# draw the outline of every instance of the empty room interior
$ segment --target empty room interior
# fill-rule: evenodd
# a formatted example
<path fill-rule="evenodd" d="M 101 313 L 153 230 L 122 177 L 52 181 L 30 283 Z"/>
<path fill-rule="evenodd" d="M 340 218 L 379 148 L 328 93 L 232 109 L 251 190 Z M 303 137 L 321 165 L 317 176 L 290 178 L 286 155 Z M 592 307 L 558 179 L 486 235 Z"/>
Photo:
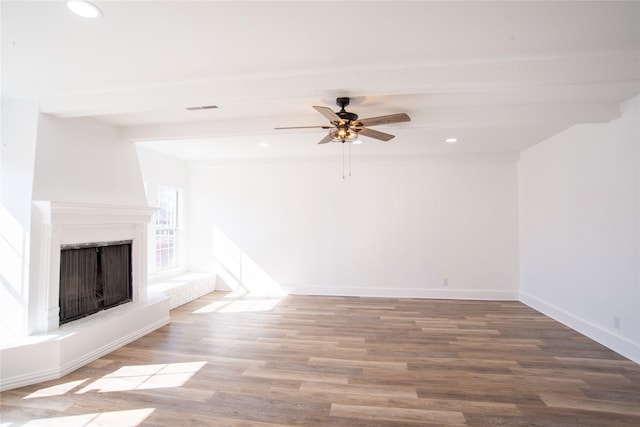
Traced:
<path fill-rule="evenodd" d="M 640 2 L 634 1 L 441 1 L 1 1 L 0 310 L 0 427 L 29 425 L 389 426 L 437 425 L 640 426 Z"/>

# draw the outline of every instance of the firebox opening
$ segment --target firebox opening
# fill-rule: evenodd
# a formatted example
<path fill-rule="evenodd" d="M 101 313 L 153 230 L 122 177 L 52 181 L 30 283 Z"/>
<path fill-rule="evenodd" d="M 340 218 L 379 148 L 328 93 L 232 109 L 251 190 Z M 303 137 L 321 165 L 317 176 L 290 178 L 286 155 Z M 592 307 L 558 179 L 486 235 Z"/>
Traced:
<path fill-rule="evenodd" d="M 61 325 L 118 305 L 132 301 L 132 258 L 131 254 L 132 240 L 125 241 L 106 242 L 71 245 L 65 245 L 61 246 L 60 269 L 59 316 Z"/>

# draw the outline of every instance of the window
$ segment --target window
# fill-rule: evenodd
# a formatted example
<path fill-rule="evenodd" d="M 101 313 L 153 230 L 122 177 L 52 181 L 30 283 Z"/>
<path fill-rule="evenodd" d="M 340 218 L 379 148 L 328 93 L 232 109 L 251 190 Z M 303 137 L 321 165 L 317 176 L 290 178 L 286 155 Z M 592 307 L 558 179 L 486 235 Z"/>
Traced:
<path fill-rule="evenodd" d="M 156 215 L 155 230 L 155 272 L 178 267 L 179 263 L 180 218 L 180 191 L 175 188 L 158 186 L 156 196 L 158 211 Z"/>

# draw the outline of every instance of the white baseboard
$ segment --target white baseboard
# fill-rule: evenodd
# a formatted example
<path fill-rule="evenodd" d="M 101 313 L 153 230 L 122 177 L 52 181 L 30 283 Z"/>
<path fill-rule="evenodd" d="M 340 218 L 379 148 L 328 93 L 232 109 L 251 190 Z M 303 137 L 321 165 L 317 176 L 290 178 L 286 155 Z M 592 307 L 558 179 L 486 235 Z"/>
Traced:
<path fill-rule="evenodd" d="M 575 316 L 572 314 L 540 299 L 524 292 L 520 292 L 519 300 L 530 307 L 546 315 L 576 331 L 601 344 L 636 363 L 640 364 L 640 344 L 631 341 L 627 339 L 616 335 L 595 324 Z"/>
<path fill-rule="evenodd" d="M 458 289 L 427 289 L 405 288 L 373 288 L 351 287 L 331 287 L 296 285 L 280 285 L 289 294 L 298 295 L 341 296 L 368 297 L 409 298 L 442 299 L 488 300 L 502 300 L 517 301 L 519 296 L 517 290 L 480 290 Z"/>
<path fill-rule="evenodd" d="M 127 335 L 104 345 L 97 349 L 74 360 L 64 364 L 60 369 L 59 373 L 59 377 L 64 376 L 112 352 L 152 332 L 157 329 L 170 323 L 170 319 L 167 315 L 165 318 L 160 319 L 153 323 L 146 325 L 142 328 Z"/>
<path fill-rule="evenodd" d="M 22 375 L 20 375 L 9 378 L 3 378 L 0 384 L 0 392 L 29 385 L 60 378 L 61 376 L 58 369 L 49 369 Z"/>

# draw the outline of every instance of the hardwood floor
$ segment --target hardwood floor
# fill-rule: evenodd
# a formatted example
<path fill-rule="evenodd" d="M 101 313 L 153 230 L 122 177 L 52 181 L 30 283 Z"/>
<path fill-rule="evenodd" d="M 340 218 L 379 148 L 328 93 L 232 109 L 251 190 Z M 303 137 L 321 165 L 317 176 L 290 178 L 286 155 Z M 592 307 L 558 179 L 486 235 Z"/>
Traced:
<path fill-rule="evenodd" d="M 518 302 L 508 302 L 287 296 L 280 300 L 216 292 L 173 310 L 171 324 L 61 379 L 1 393 L 1 426 L 33 425 L 147 425 L 167 426 L 190 425 L 227 426 L 364 426 L 461 425 L 484 426 L 640 426 L 640 366 Z"/>

